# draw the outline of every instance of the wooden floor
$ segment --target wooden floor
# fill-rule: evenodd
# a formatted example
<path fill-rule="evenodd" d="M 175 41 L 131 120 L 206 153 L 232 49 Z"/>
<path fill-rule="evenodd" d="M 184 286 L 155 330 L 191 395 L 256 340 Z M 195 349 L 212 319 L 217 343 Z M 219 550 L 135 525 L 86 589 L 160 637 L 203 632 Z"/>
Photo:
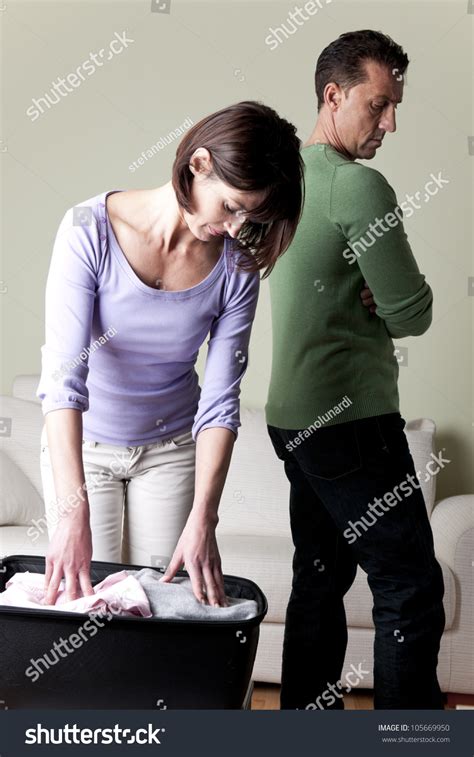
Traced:
<path fill-rule="evenodd" d="M 279 704 L 280 686 L 275 684 L 266 684 L 255 682 L 251 704 L 251 710 L 279 710 Z M 352 692 L 344 696 L 344 706 L 346 710 L 373 710 L 373 690 L 355 689 Z M 446 697 L 445 709 L 474 709 L 474 695 L 454 694 L 448 694 Z"/>
<path fill-rule="evenodd" d="M 272 684 L 255 683 L 252 699 L 251 710 L 279 710 L 279 705 L 280 685 Z M 359 689 L 344 696 L 344 707 L 348 710 L 373 710 L 373 691 Z"/>

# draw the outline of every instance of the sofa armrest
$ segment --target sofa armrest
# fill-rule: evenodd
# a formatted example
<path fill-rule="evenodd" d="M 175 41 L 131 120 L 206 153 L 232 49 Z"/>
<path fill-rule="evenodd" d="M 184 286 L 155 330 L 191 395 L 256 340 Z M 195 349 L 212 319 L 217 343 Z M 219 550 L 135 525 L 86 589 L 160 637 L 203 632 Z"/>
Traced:
<path fill-rule="evenodd" d="M 449 679 L 445 691 L 463 694 L 474 694 L 473 684 L 474 678 L 474 659 L 472 641 L 474 634 L 474 585 L 472 579 L 472 569 L 473 565 L 472 548 L 474 536 L 474 495 L 460 495 L 445 499 L 435 506 L 431 520 L 437 557 L 450 568 L 453 574 L 456 588 L 456 604 L 453 623 L 448 633 L 450 654 Z"/>
<path fill-rule="evenodd" d="M 464 565 L 464 561 L 459 562 L 459 550 L 463 542 L 468 542 L 474 535 L 469 533 L 474 529 L 474 495 L 459 495 L 444 499 L 435 505 L 431 518 L 431 524 L 434 538 L 436 555 L 456 573 L 461 566 L 467 580 L 471 581 L 471 563 Z"/>

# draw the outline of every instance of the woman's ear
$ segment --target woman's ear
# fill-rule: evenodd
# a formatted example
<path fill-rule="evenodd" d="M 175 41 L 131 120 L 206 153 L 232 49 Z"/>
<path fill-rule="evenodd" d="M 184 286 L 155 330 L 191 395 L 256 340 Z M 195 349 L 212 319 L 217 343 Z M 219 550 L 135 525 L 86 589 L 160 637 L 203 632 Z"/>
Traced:
<path fill-rule="evenodd" d="M 192 172 L 194 176 L 200 175 L 207 178 L 212 172 L 212 159 L 209 151 L 205 148 L 197 148 L 192 155 L 190 159 L 189 166 L 190 171 Z"/>

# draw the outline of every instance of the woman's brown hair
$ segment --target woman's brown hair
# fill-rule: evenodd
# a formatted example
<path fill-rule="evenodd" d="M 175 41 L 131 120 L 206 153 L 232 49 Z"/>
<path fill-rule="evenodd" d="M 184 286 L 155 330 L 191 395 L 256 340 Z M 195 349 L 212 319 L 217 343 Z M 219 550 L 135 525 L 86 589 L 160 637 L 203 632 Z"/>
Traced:
<path fill-rule="evenodd" d="M 266 192 L 264 200 L 251 214 L 252 220 L 245 221 L 236 240 L 238 249 L 242 251 L 239 267 L 249 271 L 265 269 L 263 278 L 268 276 L 279 256 L 285 252 L 293 239 L 301 214 L 304 196 L 304 165 L 300 152 L 301 143 L 292 124 L 278 115 L 272 108 L 256 101 L 244 101 L 223 109 L 204 118 L 193 126 L 180 142 L 173 165 L 172 182 L 179 205 L 192 214 L 191 191 L 193 176 L 189 168 L 190 159 L 196 149 L 202 147 L 209 151 L 213 164 L 213 175 L 228 185 L 240 191 Z"/>

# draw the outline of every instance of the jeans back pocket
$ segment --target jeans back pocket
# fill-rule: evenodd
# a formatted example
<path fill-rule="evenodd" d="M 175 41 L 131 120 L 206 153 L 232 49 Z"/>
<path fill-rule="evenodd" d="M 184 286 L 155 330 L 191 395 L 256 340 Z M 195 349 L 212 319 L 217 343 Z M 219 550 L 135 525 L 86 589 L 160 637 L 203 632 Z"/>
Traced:
<path fill-rule="evenodd" d="M 300 430 L 292 437 L 290 432 L 286 432 L 289 434 L 288 443 L 293 445 L 292 450 L 301 469 L 306 475 L 328 480 L 334 480 L 359 470 L 362 466 L 362 459 L 357 434 L 356 422 L 351 421 L 345 423 L 318 429 L 313 432 L 309 429 Z"/>

